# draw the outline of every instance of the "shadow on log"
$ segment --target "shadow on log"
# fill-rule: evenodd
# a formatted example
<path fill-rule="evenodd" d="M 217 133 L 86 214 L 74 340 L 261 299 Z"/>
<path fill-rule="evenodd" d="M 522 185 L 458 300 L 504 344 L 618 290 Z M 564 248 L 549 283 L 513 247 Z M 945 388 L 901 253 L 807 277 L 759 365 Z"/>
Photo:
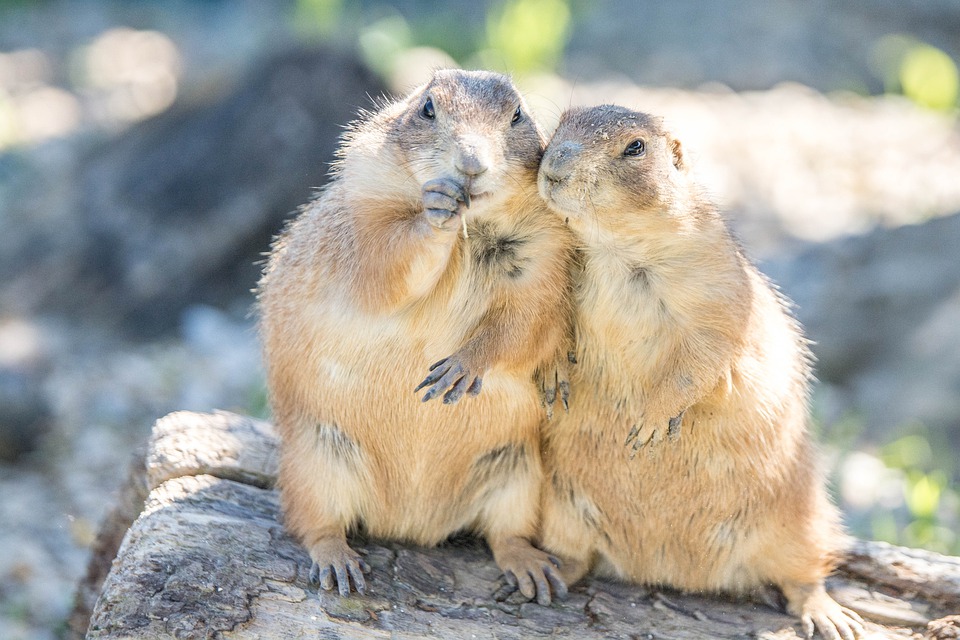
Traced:
<path fill-rule="evenodd" d="M 801 637 L 797 620 L 758 601 L 689 594 L 593 579 L 575 587 L 566 601 L 546 607 L 513 599 L 498 604 L 491 597 L 500 573 L 482 541 L 460 537 L 432 550 L 378 541 L 354 540 L 372 567 L 368 595 L 344 599 L 308 585 L 309 556 L 283 529 L 275 483 L 278 439 L 269 424 L 229 413 L 205 414 L 178 412 L 157 421 L 144 462 L 133 467 L 130 483 L 100 533 L 87 578 L 81 585 L 71 626 L 74 637 L 105 639 L 136 638 L 401 638 L 408 639 L 485 638 L 508 639 L 537 638 L 753 638 L 784 639 Z M 872 638 L 958 638 L 960 629 L 960 589 L 960 558 L 857 540 L 841 570 L 827 584 L 836 599 L 866 616 Z"/>

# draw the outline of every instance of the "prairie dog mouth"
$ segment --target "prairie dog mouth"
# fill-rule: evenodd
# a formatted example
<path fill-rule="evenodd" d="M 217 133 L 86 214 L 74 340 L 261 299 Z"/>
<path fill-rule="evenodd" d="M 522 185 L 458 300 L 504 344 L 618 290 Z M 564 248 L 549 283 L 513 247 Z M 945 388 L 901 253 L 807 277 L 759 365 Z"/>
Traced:
<path fill-rule="evenodd" d="M 458 181 L 461 189 L 462 198 L 461 199 L 468 210 L 475 201 L 482 201 L 490 194 L 490 190 L 481 185 L 477 185 L 475 180 L 468 177 L 464 180 Z"/>
<path fill-rule="evenodd" d="M 579 202 L 573 201 L 564 193 L 563 184 L 550 181 L 544 181 L 540 186 L 539 192 L 548 209 L 566 219 L 576 218 L 580 217 Z"/>
<path fill-rule="evenodd" d="M 471 213 L 476 209 L 476 205 L 479 203 L 481 211 L 491 198 L 494 194 L 490 191 L 482 191 L 476 192 L 464 191 L 465 197 L 463 201 L 465 213 Z"/>
<path fill-rule="evenodd" d="M 563 206 L 555 200 L 550 199 L 546 201 L 548 209 L 568 220 L 571 218 L 575 218 L 579 217 L 579 211 L 569 209 Z"/>

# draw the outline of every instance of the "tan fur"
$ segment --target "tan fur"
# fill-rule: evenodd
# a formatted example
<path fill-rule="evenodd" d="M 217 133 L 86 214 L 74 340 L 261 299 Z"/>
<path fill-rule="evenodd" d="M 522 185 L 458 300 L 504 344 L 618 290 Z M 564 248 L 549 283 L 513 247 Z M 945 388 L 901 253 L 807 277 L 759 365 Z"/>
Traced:
<path fill-rule="evenodd" d="M 836 508 L 829 502 L 807 427 L 810 354 L 799 327 L 786 310 L 784 301 L 741 252 L 715 208 L 689 178 L 680 146 L 655 118 L 610 105 L 566 113 L 545 154 L 539 176 L 540 191 L 551 208 L 571 225 L 580 243 L 581 268 L 575 287 L 578 364 L 571 371 L 572 404 L 568 413 L 560 413 L 544 430 L 544 483 L 542 547 L 566 560 L 564 576 L 573 582 L 594 566 L 599 573 L 627 580 L 694 591 L 746 592 L 771 583 L 779 586 L 809 631 L 814 623 L 827 638 L 859 633 L 859 619 L 829 598 L 822 585 L 844 543 Z M 623 151 L 636 139 L 646 143 L 643 155 L 626 157 Z M 671 419 L 681 416 L 679 438 L 664 442 Z"/>
<path fill-rule="evenodd" d="M 287 527 L 301 539 L 319 566 L 358 563 L 344 540 L 345 533 L 360 526 L 372 536 L 433 546 L 459 530 L 474 530 L 486 536 L 502 569 L 526 574 L 526 565 L 543 565 L 547 557 L 526 543 L 535 533 L 541 478 L 538 429 L 544 413 L 531 378 L 536 367 L 553 353 L 562 334 L 569 288 L 566 275 L 571 245 L 569 234 L 538 198 L 535 177 L 544 139 L 528 115 L 512 123 L 515 108 L 527 109 L 507 77 L 479 72 L 438 71 L 430 83 L 362 119 L 346 136 L 330 186 L 291 223 L 274 247 L 259 288 L 260 325 L 272 407 L 283 441 L 280 480 Z M 482 392 L 452 405 L 422 401 L 414 389 L 427 373 L 429 364 L 458 353 L 472 375 L 483 376 Z M 425 218 L 424 184 L 442 177 L 466 186 L 473 201 L 439 228 Z M 459 167 L 473 161 L 488 169 L 479 176 L 465 175 Z M 436 110 L 436 119 L 426 120 L 421 112 L 428 97 Z M 467 238 L 462 234 L 461 215 L 467 218 Z"/>

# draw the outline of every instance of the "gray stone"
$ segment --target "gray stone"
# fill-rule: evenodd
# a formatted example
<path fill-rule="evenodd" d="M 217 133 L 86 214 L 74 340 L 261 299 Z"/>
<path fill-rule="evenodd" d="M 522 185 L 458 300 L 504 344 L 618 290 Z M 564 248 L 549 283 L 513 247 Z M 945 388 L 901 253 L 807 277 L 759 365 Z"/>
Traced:
<path fill-rule="evenodd" d="M 52 418 L 52 412 L 41 387 L 49 369 L 48 355 L 41 344 L 42 340 L 40 330 L 28 323 L 18 319 L 0 319 L 0 462 L 15 462 L 22 456 L 36 449 L 42 437 L 49 429 Z"/>
<path fill-rule="evenodd" d="M 960 213 L 914 225 L 877 229 L 865 235 L 848 237 L 813 246 L 787 261 L 765 263 L 764 268 L 796 304 L 799 317 L 814 344 L 819 379 L 841 390 L 846 410 L 861 414 L 877 440 L 913 420 L 951 434 L 955 443 L 960 435 L 960 304 Z"/>

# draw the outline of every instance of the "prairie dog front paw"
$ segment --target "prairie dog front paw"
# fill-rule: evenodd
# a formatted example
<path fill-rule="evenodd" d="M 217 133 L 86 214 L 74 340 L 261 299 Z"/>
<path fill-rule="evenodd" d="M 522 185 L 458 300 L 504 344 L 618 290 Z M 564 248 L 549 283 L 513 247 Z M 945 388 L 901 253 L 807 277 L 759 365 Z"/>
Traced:
<path fill-rule="evenodd" d="M 461 206 L 469 207 L 470 197 L 466 188 L 455 180 L 448 178 L 438 178 L 425 183 L 422 188 L 424 215 L 431 225 L 439 229 L 452 228 L 451 219 L 457 216 Z"/>
<path fill-rule="evenodd" d="M 480 393 L 482 386 L 482 375 L 485 371 L 481 371 L 475 366 L 470 364 L 469 360 L 458 352 L 432 365 L 426 378 L 416 387 L 415 392 L 427 387 L 427 391 L 421 401 L 426 402 L 443 393 L 443 404 L 455 404 L 465 393 L 476 396 Z"/>

